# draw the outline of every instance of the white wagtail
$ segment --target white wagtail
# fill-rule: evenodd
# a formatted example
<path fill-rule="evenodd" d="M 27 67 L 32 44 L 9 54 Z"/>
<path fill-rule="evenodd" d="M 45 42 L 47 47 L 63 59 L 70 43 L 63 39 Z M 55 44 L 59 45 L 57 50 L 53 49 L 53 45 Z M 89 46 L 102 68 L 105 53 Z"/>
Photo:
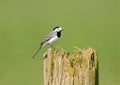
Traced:
<path fill-rule="evenodd" d="M 58 26 L 56 26 L 45 38 L 41 43 L 39 48 L 35 54 L 33 56 L 34 59 L 37 54 L 41 49 L 43 47 L 46 45 L 51 45 L 49 46 L 53 47 L 52 44 L 58 40 L 61 36 L 61 34 L 62 28 Z"/>

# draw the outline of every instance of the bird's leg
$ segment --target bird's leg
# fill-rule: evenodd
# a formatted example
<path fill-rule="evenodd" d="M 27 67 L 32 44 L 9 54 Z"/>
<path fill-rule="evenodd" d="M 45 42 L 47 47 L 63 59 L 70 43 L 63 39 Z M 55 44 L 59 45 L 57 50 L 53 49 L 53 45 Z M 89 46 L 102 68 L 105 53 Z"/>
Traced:
<path fill-rule="evenodd" d="M 49 44 L 51 48 L 54 48 L 53 45 Z"/>
<path fill-rule="evenodd" d="M 50 44 L 48 45 L 52 48 L 54 48 L 54 46 Z"/>

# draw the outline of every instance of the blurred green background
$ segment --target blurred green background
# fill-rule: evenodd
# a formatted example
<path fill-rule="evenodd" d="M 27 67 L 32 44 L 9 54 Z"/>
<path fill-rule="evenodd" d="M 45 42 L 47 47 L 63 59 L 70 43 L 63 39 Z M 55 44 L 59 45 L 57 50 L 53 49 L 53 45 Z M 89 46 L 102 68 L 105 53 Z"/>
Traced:
<path fill-rule="evenodd" d="M 98 0 L 100 1 L 92 0 L 59 0 L 53 0 L 49 1 L 43 0 L 0 0 L 0 85 L 43 85 L 43 61 L 42 54 L 47 50 L 48 46 L 42 49 L 41 53 L 38 55 L 36 59 L 32 59 L 33 54 L 35 53 L 39 46 L 41 40 L 56 26 L 60 26 L 65 30 L 62 32 L 62 36 L 60 40 L 53 45 L 57 46 L 61 46 L 66 50 L 71 52 L 74 48 L 72 47 L 78 47 L 82 48 L 87 47 L 92 47 L 97 50 L 99 57 L 99 81 L 100 85 L 120 85 L 120 29 L 120 0 Z"/>

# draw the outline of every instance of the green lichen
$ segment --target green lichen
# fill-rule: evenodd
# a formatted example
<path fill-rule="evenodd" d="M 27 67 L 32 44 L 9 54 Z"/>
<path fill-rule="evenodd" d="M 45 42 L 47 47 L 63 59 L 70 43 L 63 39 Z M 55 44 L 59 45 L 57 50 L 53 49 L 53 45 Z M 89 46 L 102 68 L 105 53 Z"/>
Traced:
<path fill-rule="evenodd" d="M 50 57 L 51 57 L 51 58 L 50 71 L 52 77 L 53 75 L 54 64 L 53 59 L 54 61 L 54 50 L 52 49 Z"/>
<path fill-rule="evenodd" d="M 72 67 L 69 67 L 69 72 L 71 77 L 72 76 L 73 78 L 75 71 L 76 70 Z"/>
<path fill-rule="evenodd" d="M 76 65 L 79 61 L 80 64 L 81 58 L 81 51 L 78 49 L 76 49 L 70 57 L 71 63 L 72 65 Z"/>

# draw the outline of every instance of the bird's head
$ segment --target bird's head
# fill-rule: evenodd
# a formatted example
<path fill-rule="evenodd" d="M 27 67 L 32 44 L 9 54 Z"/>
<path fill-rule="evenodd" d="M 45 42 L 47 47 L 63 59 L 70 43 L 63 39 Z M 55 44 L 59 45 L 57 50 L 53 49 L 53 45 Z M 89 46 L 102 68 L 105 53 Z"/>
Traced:
<path fill-rule="evenodd" d="M 57 32 L 59 32 L 63 31 L 62 27 L 58 26 L 56 26 L 53 30 Z"/>

